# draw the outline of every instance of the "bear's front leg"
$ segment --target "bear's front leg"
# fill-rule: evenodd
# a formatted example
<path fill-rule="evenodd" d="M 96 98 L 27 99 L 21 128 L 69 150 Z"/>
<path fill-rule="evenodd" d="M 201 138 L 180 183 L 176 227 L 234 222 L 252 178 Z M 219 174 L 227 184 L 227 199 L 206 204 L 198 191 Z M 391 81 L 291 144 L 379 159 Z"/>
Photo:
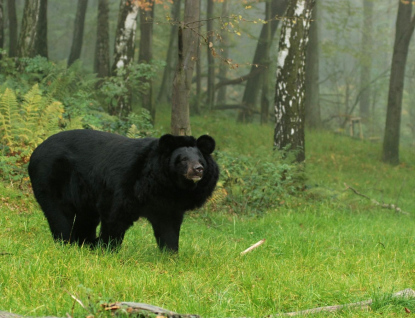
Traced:
<path fill-rule="evenodd" d="M 179 244 L 179 237 L 181 225 L 183 220 L 183 216 L 178 216 L 175 218 L 168 218 L 159 220 L 157 219 L 151 219 L 149 220 L 152 225 L 157 244 L 160 250 L 164 250 L 172 252 L 178 252 Z"/>

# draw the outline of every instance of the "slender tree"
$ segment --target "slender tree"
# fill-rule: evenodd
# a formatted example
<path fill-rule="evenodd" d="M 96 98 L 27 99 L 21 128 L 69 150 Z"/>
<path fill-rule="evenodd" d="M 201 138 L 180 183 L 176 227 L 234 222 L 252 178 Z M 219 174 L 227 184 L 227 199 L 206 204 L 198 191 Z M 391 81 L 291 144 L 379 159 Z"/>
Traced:
<path fill-rule="evenodd" d="M 200 115 L 200 106 L 202 91 L 202 61 L 201 54 L 202 56 L 201 45 L 201 37 L 198 37 L 197 51 L 196 55 L 197 54 L 195 63 L 196 73 L 195 79 L 196 83 L 196 97 L 194 101 L 190 106 L 193 113 L 199 115 Z M 199 23 L 198 30 L 198 34 L 201 34 L 201 23 Z M 199 7 L 202 7 L 202 0 L 199 0 Z M 202 14 L 199 10 L 199 20 L 201 20 L 201 14 Z"/>
<path fill-rule="evenodd" d="M 319 54 L 318 31 L 318 9 L 320 1 L 316 0 L 313 10 L 309 34 L 309 41 L 307 47 L 305 77 L 305 123 L 306 127 L 313 129 L 321 128 L 321 114 L 319 100 Z"/>
<path fill-rule="evenodd" d="M 214 100 L 215 87 L 214 89 L 215 81 L 215 66 L 213 52 L 211 50 L 213 46 L 213 39 L 214 35 L 213 24 L 213 16 L 214 4 L 213 0 L 207 0 L 206 26 L 207 36 L 206 34 L 207 54 L 207 68 L 208 66 L 207 73 L 207 105 L 210 110 L 213 106 Z"/>
<path fill-rule="evenodd" d="M 0 0 L 0 49 L 3 49 L 4 47 L 4 17 L 3 4 L 3 0 Z M 1 54 L 0 57 L 1 59 Z"/>
<path fill-rule="evenodd" d="M 26 0 L 25 3 L 22 21 L 22 25 L 17 50 L 17 55 L 20 57 L 32 57 L 39 55 L 47 57 L 47 0 Z"/>
<path fill-rule="evenodd" d="M 139 54 L 138 63 L 150 63 L 152 59 L 153 51 L 152 53 L 153 33 L 153 26 L 155 7 L 153 3 L 149 0 L 145 1 L 150 5 L 146 7 L 140 7 L 139 11 L 140 19 L 140 35 Z M 142 107 L 143 107 L 149 111 L 153 122 L 154 122 L 155 118 L 155 108 L 153 102 L 152 92 L 153 88 L 151 79 L 147 79 L 144 77 L 140 79 L 141 83 L 148 85 L 148 90 L 144 91 L 141 96 Z"/>
<path fill-rule="evenodd" d="M 114 59 L 111 71 L 113 75 L 117 75 L 118 71 L 128 66 L 134 57 L 135 41 L 135 36 L 137 21 L 136 22 L 139 9 L 137 3 L 129 0 L 121 0 L 120 4 L 114 50 Z M 122 117 L 126 117 L 131 111 L 131 93 L 118 97 L 118 102 L 116 107 L 111 106 L 108 113 Z M 129 74 L 125 74 L 126 78 Z"/>
<path fill-rule="evenodd" d="M 261 79 L 262 83 L 261 102 L 261 109 L 260 118 L 261 124 L 265 124 L 268 122 L 269 104 L 269 97 L 268 99 L 269 91 L 269 68 L 271 63 L 269 53 L 271 42 L 271 23 L 266 23 L 266 31 L 264 35 L 264 39 L 266 39 L 266 46 L 264 47 L 265 55 L 264 53 L 263 64 L 264 70 L 263 70 Z M 265 16 L 265 20 L 270 22 L 271 18 L 271 3 L 266 1 Z"/>
<path fill-rule="evenodd" d="M 170 34 L 168 48 L 167 50 L 166 63 L 164 70 L 161 84 L 157 99 L 157 103 L 164 101 L 171 101 L 171 92 L 172 82 L 174 75 L 175 66 L 176 66 L 177 45 L 178 22 L 180 19 L 180 12 L 181 0 L 174 0 L 171 10 L 171 15 L 172 21 L 170 29 Z"/>
<path fill-rule="evenodd" d="M 252 122 L 254 111 L 262 84 L 261 78 L 264 76 L 261 73 L 267 69 L 264 66 L 264 61 L 266 64 L 266 58 L 268 54 L 267 49 L 269 50 L 270 44 L 268 41 L 272 40 L 276 31 L 280 20 L 278 17 L 283 16 L 287 7 L 288 0 L 269 0 L 271 9 L 271 21 L 268 21 L 271 25 L 270 35 L 269 33 L 267 24 L 263 25 L 260 34 L 251 67 L 251 73 L 256 72 L 254 76 L 249 77 L 246 84 L 244 94 L 242 99 L 242 103 L 246 108 L 238 113 L 238 122 Z M 265 11 L 265 18 L 270 15 Z"/>
<path fill-rule="evenodd" d="M 305 160 L 304 124 L 305 116 L 304 106 L 305 84 L 305 68 L 306 48 L 308 39 L 312 10 L 315 0 L 290 0 L 282 27 L 278 53 L 276 90 L 275 101 L 275 110 L 276 122 L 274 138 L 274 146 L 278 149 L 283 149 L 287 148 L 297 151 L 296 156 L 296 161 L 301 162 Z"/>
<path fill-rule="evenodd" d="M 223 59 L 227 60 L 229 56 L 229 39 L 228 32 L 224 27 L 221 33 L 221 54 Z M 225 85 L 220 88 L 217 93 L 216 103 L 226 104 L 226 96 L 227 86 Z M 219 72 L 218 76 L 220 81 L 225 80 L 227 75 L 228 65 L 225 63 L 220 63 L 219 68 Z M 222 12 L 220 16 L 225 17 L 229 16 L 229 1 L 223 1 L 222 6 Z"/>
<path fill-rule="evenodd" d="M 17 49 L 18 39 L 17 30 L 18 24 L 17 20 L 16 7 L 15 0 L 7 0 L 8 17 L 9 27 L 9 49 L 8 51 L 9 57 L 13 57 L 17 56 Z"/>
<path fill-rule="evenodd" d="M 74 28 L 72 44 L 70 54 L 68 60 L 68 67 L 72 64 L 78 59 L 79 59 L 81 54 L 82 48 L 84 30 L 85 18 L 87 8 L 88 0 L 78 0 L 77 9 L 74 24 Z"/>
<path fill-rule="evenodd" d="M 109 74 L 110 61 L 109 56 L 109 13 L 108 0 L 99 0 L 98 3 L 97 36 L 95 49 L 94 70 L 98 77 L 102 78 L 108 76 Z"/>
<path fill-rule="evenodd" d="M 370 103 L 371 89 L 370 85 L 371 77 L 372 55 L 373 21 L 373 9 L 374 5 L 373 0 L 363 0 L 363 27 L 361 47 L 362 53 L 362 62 L 360 78 L 360 82 L 361 92 L 359 102 L 359 109 L 360 117 L 365 121 L 369 119 L 370 115 Z"/>
<path fill-rule="evenodd" d="M 191 85 L 193 72 L 197 51 L 198 37 L 195 30 L 198 30 L 199 24 L 198 20 L 200 9 L 199 1 L 189 0 L 185 0 L 185 8 L 184 21 L 179 29 L 178 46 L 178 63 L 175 76 L 173 83 L 172 110 L 171 117 L 171 132 L 175 135 L 191 135 L 191 131 L 189 113 L 189 96 Z"/>
<path fill-rule="evenodd" d="M 390 76 L 388 100 L 386 120 L 383 144 L 383 161 L 395 165 L 399 164 L 399 152 L 400 130 L 402 106 L 402 98 L 403 94 L 405 70 L 409 46 L 410 41 L 415 27 L 415 15 L 412 17 L 412 6 L 411 2 L 399 1 L 399 4 L 396 23 L 395 38 L 392 60 Z"/>

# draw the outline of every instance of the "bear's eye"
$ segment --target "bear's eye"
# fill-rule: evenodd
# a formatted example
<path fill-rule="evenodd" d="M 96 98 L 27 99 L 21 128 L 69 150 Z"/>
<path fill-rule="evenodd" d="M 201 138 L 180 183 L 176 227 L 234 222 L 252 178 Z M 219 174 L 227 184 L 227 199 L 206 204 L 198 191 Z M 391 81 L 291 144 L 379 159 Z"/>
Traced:
<path fill-rule="evenodd" d="M 188 158 L 186 157 L 182 157 L 181 159 L 180 157 L 180 162 L 184 162 L 188 161 Z"/>

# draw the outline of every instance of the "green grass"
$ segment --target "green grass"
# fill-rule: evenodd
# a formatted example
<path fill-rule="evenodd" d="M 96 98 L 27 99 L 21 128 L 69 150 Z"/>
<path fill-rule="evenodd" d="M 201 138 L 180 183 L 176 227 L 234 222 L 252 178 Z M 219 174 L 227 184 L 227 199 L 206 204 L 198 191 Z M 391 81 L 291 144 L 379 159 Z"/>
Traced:
<path fill-rule="evenodd" d="M 176 256 L 162 254 L 157 249 L 151 228 L 145 220 L 140 220 L 127 234 L 119 254 L 56 244 L 52 240 L 46 221 L 31 194 L 0 184 L 0 309 L 31 316 L 54 315 L 63 317 L 68 313 L 77 317 L 84 317 L 89 313 L 70 298 L 73 294 L 85 303 L 101 300 L 143 302 L 163 307 L 177 312 L 198 314 L 204 317 L 261 317 L 281 312 L 288 312 L 329 305 L 343 304 L 375 298 L 371 311 L 346 310 L 330 316 L 348 317 L 403 316 L 405 307 L 415 312 L 415 301 L 390 299 L 389 294 L 407 288 L 415 288 L 415 221 L 414 217 L 415 155 L 413 150 L 402 150 L 403 163 L 396 168 L 380 163 L 380 145 L 319 132 L 307 134 L 307 159 L 306 168 L 310 190 L 293 197 L 286 198 L 277 209 L 265 211 L 261 215 L 233 214 L 221 206 L 213 211 L 211 206 L 189 214 L 182 227 L 180 253 Z M 245 126 L 215 118 L 192 118 L 194 135 L 208 133 L 217 139 L 218 149 L 237 151 L 247 154 L 262 153 L 265 157 L 271 152 L 273 127 Z M 344 182 L 379 202 L 395 203 L 411 215 L 401 214 L 377 207 L 368 200 L 344 189 Z M 265 237 L 265 244 L 244 256 L 240 256 L 241 251 Z"/>

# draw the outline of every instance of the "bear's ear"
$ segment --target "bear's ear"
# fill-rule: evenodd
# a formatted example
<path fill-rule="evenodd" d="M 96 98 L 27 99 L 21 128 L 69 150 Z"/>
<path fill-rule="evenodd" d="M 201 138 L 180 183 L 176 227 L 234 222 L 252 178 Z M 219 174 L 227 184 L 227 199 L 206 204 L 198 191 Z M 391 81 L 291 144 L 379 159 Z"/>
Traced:
<path fill-rule="evenodd" d="M 161 136 L 159 140 L 159 149 L 163 152 L 169 152 L 173 151 L 176 147 L 176 137 L 170 134 L 166 134 L 162 136 Z"/>
<path fill-rule="evenodd" d="M 215 140 L 211 137 L 207 135 L 202 135 L 197 139 L 196 143 L 201 152 L 205 154 L 211 154 L 215 149 Z"/>

